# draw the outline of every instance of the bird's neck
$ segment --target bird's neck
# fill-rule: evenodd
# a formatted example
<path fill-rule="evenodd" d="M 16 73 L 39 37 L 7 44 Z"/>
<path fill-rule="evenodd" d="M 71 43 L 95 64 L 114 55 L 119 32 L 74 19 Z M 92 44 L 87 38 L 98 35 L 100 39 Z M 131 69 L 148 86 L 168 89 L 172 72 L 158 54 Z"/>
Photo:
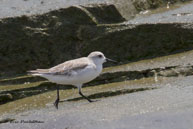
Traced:
<path fill-rule="evenodd" d="M 103 65 L 101 64 L 95 64 L 96 66 L 96 70 L 99 75 L 102 71 L 103 67 Z"/>
<path fill-rule="evenodd" d="M 92 61 L 95 65 L 96 66 L 96 70 L 100 72 L 101 72 L 103 68 L 103 64 L 101 62 L 93 61 Z"/>

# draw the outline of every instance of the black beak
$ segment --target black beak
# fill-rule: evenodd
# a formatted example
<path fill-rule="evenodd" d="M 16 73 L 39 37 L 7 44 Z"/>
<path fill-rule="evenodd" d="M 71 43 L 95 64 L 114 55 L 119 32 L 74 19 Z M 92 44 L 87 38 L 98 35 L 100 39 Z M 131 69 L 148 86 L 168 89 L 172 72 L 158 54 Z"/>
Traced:
<path fill-rule="evenodd" d="M 106 61 L 114 62 L 115 63 L 119 63 L 117 61 L 107 58 L 106 57 Z"/>

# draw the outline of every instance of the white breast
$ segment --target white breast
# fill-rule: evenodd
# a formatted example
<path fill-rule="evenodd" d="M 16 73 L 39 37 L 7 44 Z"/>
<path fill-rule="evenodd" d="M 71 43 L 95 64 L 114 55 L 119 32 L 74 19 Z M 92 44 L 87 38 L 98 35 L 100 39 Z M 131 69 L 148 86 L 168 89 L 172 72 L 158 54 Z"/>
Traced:
<path fill-rule="evenodd" d="M 74 84 L 78 84 L 82 83 L 80 84 L 86 83 L 94 79 L 98 76 L 99 76 L 100 72 L 101 74 L 102 69 L 102 65 L 97 67 L 94 65 L 95 66 L 91 65 L 87 67 L 83 70 L 77 72 L 76 75 L 72 78 L 74 78 L 73 82 Z"/>

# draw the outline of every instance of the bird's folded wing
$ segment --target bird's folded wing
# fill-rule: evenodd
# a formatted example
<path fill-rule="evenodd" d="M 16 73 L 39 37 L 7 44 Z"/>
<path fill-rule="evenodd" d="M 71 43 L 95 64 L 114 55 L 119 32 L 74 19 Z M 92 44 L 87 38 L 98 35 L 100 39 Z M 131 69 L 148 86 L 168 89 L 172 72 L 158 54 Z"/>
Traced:
<path fill-rule="evenodd" d="M 82 70 L 88 66 L 89 64 L 87 61 L 83 59 L 78 59 L 80 60 L 73 60 L 65 62 L 49 69 L 49 73 L 47 74 L 61 75 L 65 75 L 70 76 L 74 73 L 76 73 L 78 71 Z"/>
<path fill-rule="evenodd" d="M 47 74 L 61 75 L 72 76 L 72 74 L 78 71 L 83 70 L 86 66 L 87 68 L 88 64 L 82 63 L 78 65 L 77 64 L 65 65 L 64 64 L 63 69 L 59 69 L 60 65 L 59 67 L 57 67 L 50 69 L 49 73 Z"/>
<path fill-rule="evenodd" d="M 33 74 L 37 73 L 40 74 L 48 74 L 57 75 L 72 76 L 72 75 L 77 73 L 77 71 L 83 70 L 85 68 L 89 65 L 89 63 L 88 59 L 84 58 L 80 58 L 78 59 L 67 61 L 51 68 L 49 69 L 39 69 L 28 71 L 29 72 Z"/>

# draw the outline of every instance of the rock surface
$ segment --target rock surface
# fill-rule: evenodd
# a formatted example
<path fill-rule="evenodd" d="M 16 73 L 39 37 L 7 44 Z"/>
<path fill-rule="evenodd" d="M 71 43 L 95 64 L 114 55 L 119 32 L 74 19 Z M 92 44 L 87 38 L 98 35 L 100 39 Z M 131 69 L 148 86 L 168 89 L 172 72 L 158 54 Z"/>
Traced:
<path fill-rule="evenodd" d="M 0 20 L 0 38 L 1 42 L 0 51 L 0 62 L 1 60 L 0 69 L 1 75 L 7 74 L 24 73 L 29 69 L 44 68 L 50 67 L 70 59 L 82 56 L 87 56 L 90 52 L 98 50 L 104 52 L 107 57 L 110 57 L 123 62 L 134 61 L 146 58 L 150 58 L 158 56 L 168 55 L 174 53 L 193 49 L 192 41 L 192 23 L 174 23 L 140 24 L 113 24 L 111 23 L 123 22 L 124 18 L 119 13 L 113 5 L 105 5 L 88 6 L 77 6 L 64 9 L 55 10 L 45 14 L 30 16 L 31 17 L 24 16 L 13 18 L 8 18 Z M 100 12 L 104 10 L 104 14 Z"/>
<path fill-rule="evenodd" d="M 28 17 L 24 16 L 19 17 L 2 19 L 0 22 L 0 41 L 1 39 L 0 46 L 0 62 L 1 60 L 0 69 L 1 73 L 13 71 L 13 73 L 20 73 L 25 72 L 30 69 L 33 69 L 39 67 L 45 67 L 54 65 L 73 58 L 77 57 L 81 55 L 78 51 L 84 44 L 80 36 L 82 31 L 84 30 L 85 26 L 92 26 L 96 29 L 96 24 L 116 23 L 126 21 L 119 13 L 113 5 L 94 5 L 92 6 L 76 6 L 63 9 L 56 10 L 42 15 L 36 15 Z M 91 33 L 95 33 L 93 29 Z M 87 33 L 89 37 L 90 34 Z"/>
<path fill-rule="evenodd" d="M 163 23 L 154 20 L 154 23 L 150 24 L 143 23 L 137 24 L 129 21 L 127 24 L 120 24 L 120 22 L 124 22 L 125 20 L 121 15 L 114 5 L 102 4 L 91 5 L 73 6 L 52 11 L 43 14 L 28 16 L 23 16 L 1 19 L 0 22 L 0 52 L 0 61 L 2 62 L 0 65 L 0 76 L 8 75 L 12 75 L 20 73 L 25 73 L 27 70 L 39 68 L 47 68 L 63 62 L 70 59 L 88 55 L 90 52 L 98 50 L 104 52 L 107 57 L 110 57 L 123 62 L 133 61 L 176 53 L 193 49 L 192 30 L 193 23 L 189 22 L 190 23 L 181 22 L 183 23 Z M 146 1 L 147 4 L 158 5 L 159 1 Z M 132 1 L 135 2 L 140 3 L 140 1 Z"/>
<path fill-rule="evenodd" d="M 9 93 L 5 94 L 0 94 L 0 104 L 2 104 L 10 101 L 13 100 L 13 96 Z"/>
<path fill-rule="evenodd" d="M 65 8 L 74 5 L 83 5 L 90 4 L 107 3 L 114 4 L 121 14 L 127 19 L 129 19 L 135 17 L 135 15 L 142 11 L 144 11 L 148 9 L 153 9 L 164 6 L 169 2 L 172 4 L 179 2 L 183 2 L 192 1 L 190 0 L 72 0 L 60 0 L 56 1 L 50 0 L 32 0 L 34 1 L 28 0 L 13 0 L 15 1 L 9 0 L 4 0 L 0 1 L 0 18 L 11 17 L 19 16 L 24 15 L 28 15 L 28 16 L 36 14 L 42 14 L 48 12 L 52 10 L 57 10 L 61 8 Z"/>

